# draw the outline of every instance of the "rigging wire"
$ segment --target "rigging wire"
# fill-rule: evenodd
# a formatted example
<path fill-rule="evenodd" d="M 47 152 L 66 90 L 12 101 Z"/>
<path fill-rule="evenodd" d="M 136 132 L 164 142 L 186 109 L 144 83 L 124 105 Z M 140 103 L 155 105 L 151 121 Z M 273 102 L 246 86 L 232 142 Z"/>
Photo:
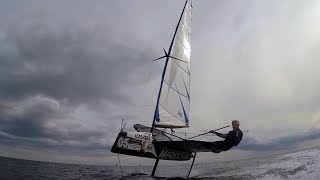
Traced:
<path fill-rule="evenodd" d="M 211 133 L 211 131 L 208 132 L 204 133 L 194 136 L 187 138 L 190 139 L 201 136 Z M 229 127 L 229 125 L 228 125 L 224 127 L 223 127 L 213 130 L 212 131 L 212 132 L 216 132 L 215 131 L 223 129 Z"/>
<path fill-rule="evenodd" d="M 195 133 L 181 132 L 176 132 L 174 133 L 181 134 L 194 135 L 198 135 L 202 133 Z"/>

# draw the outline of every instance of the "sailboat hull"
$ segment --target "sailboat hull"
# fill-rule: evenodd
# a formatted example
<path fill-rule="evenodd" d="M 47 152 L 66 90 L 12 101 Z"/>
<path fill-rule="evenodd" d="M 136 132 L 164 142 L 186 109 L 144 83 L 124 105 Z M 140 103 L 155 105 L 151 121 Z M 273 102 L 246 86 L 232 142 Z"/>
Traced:
<path fill-rule="evenodd" d="M 110 152 L 116 153 L 148 158 L 157 159 L 167 160 L 184 161 L 189 160 L 192 156 L 192 152 L 181 148 L 169 145 L 170 146 L 166 146 L 164 142 L 157 142 L 152 140 L 152 134 L 149 132 L 129 132 L 121 131 L 118 135 L 116 140 Z"/>
<path fill-rule="evenodd" d="M 140 133 L 135 133 L 132 138 L 132 135 L 131 137 L 129 132 L 121 131 L 118 135 L 116 140 L 111 150 L 111 152 L 116 153 L 129 155 L 156 159 L 157 157 L 149 145 L 148 144 L 149 151 L 146 151 L 145 148 L 146 141 L 150 141 L 151 139 L 149 135 L 147 134 L 144 135 Z"/>

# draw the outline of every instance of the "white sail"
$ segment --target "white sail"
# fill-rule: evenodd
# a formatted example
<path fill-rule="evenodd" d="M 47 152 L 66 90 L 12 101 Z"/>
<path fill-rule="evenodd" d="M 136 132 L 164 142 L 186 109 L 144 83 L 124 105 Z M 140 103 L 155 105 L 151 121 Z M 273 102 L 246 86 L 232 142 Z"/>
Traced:
<path fill-rule="evenodd" d="M 170 56 L 166 69 L 165 74 L 162 85 L 162 88 L 155 115 L 154 127 L 162 127 L 175 128 L 188 127 L 189 123 L 190 99 L 190 65 L 191 47 L 190 43 L 191 33 L 190 34 L 191 24 L 192 2 L 190 1 L 191 0 L 187 1 L 183 12 L 181 18 L 176 34 L 174 38 L 172 50 L 169 50 L 169 56 Z"/>

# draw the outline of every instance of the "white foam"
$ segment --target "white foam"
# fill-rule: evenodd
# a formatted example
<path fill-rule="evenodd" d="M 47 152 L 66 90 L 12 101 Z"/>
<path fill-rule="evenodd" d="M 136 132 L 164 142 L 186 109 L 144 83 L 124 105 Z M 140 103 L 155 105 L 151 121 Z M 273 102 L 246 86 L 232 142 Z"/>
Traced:
<path fill-rule="evenodd" d="M 298 179 L 311 180 L 320 179 L 320 149 L 310 149 L 312 150 L 307 150 L 278 156 L 274 158 L 274 161 L 270 164 L 264 164 L 260 166 L 260 170 L 261 169 L 265 170 L 265 174 L 262 173 L 263 176 L 257 177 L 257 179 L 268 180 L 273 179 L 271 180 L 282 179 Z"/>
<path fill-rule="evenodd" d="M 290 153 L 273 157 L 258 159 L 239 161 L 225 163 L 199 164 L 194 167 L 191 177 L 196 177 L 200 178 L 207 177 L 230 177 L 231 179 L 234 177 L 240 177 L 245 179 L 246 177 L 264 180 L 271 180 L 294 179 L 313 180 L 320 179 L 320 149 L 313 149 L 292 153 Z"/>

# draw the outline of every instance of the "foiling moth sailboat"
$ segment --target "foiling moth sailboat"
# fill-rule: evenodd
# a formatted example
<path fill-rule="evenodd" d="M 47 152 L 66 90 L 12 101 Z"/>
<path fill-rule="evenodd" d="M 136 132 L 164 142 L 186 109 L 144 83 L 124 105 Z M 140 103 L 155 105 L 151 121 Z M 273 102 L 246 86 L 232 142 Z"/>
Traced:
<path fill-rule="evenodd" d="M 118 135 L 114 144 L 111 150 L 114 153 L 157 159 L 151 175 L 154 176 L 159 160 L 168 160 L 185 161 L 194 158 L 189 171 L 189 177 L 197 152 L 220 152 L 220 150 L 214 148 L 210 142 L 192 140 L 180 137 L 166 132 L 165 129 L 185 128 L 189 127 L 190 93 L 190 64 L 191 48 L 190 44 L 191 34 L 191 30 L 192 0 L 186 0 L 176 28 L 168 51 L 164 51 L 165 55 L 157 59 L 165 58 L 165 64 L 163 69 L 161 82 L 154 114 L 152 126 L 148 127 L 140 124 L 135 124 L 134 127 L 137 132 L 127 132 L 122 130 Z M 157 128 L 165 128 L 163 131 Z"/>

